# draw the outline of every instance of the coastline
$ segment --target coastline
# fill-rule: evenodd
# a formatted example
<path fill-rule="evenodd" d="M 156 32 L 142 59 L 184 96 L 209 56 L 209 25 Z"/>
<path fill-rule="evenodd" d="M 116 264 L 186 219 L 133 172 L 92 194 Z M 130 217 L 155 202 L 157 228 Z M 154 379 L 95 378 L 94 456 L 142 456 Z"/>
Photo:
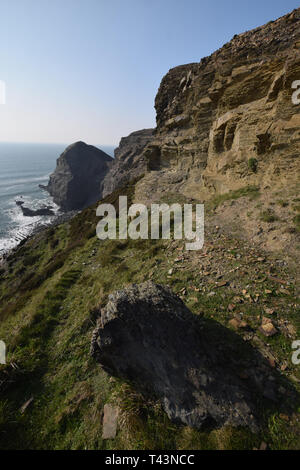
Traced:
<path fill-rule="evenodd" d="M 72 211 L 64 212 L 57 215 L 53 216 L 53 220 L 46 224 L 41 223 L 35 227 L 30 234 L 18 242 L 15 246 L 0 254 L 0 267 L 4 265 L 10 256 L 18 251 L 18 249 L 22 246 L 28 241 L 34 237 L 39 233 L 52 227 L 55 227 L 64 223 L 71 219 L 80 212 L 79 210 L 75 211 L 76 210 Z"/>

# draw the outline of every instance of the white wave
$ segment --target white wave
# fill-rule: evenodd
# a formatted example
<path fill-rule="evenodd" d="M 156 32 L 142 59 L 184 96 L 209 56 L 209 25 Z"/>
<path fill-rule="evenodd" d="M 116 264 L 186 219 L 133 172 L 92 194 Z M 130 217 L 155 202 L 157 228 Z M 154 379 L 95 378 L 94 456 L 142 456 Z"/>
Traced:
<path fill-rule="evenodd" d="M 45 226 L 50 225 L 54 218 L 53 216 L 38 216 L 28 217 L 24 216 L 20 207 L 16 205 L 15 200 L 21 199 L 26 207 L 35 210 L 42 207 L 44 205 L 48 205 L 52 207 L 55 215 L 57 215 L 60 207 L 55 204 L 50 196 L 42 199 L 34 199 L 30 197 L 22 196 L 17 196 L 9 201 L 8 200 L 7 209 L 3 211 L 10 220 L 8 230 L 5 236 L 0 238 L 0 255 L 10 250 L 15 247 L 24 239 L 31 235 L 32 233 L 37 227 L 45 225 Z"/>

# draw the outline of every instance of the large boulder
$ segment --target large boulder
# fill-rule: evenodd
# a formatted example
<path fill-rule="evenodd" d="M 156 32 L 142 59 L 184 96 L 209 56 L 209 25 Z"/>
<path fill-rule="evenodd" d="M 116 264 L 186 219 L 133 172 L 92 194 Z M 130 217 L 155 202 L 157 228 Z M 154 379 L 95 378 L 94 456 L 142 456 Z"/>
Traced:
<path fill-rule="evenodd" d="M 123 186 L 128 182 L 140 176 L 148 170 L 148 161 L 144 151 L 148 144 L 152 141 L 154 133 L 154 129 L 145 129 L 131 133 L 129 136 L 122 138 L 117 149 L 115 149 L 115 159 L 108 173 L 101 184 L 101 192 L 104 197 L 108 195 L 118 188 Z"/>
<path fill-rule="evenodd" d="M 100 189 L 100 184 L 107 173 L 113 158 L 101 150 L 91 145 L 81 142 L 76 142 L 66 148 L 57 160 L 57 165 L 55 171 L 50 177 L 48 185 L 42 188 L 47 190 L 53 198 L 55 203 L 59 205 L 62 210 L 67 211 L 85 208 L 101 199 L 102 195 Z"/>
<path fill-rule="evenodd" d="M 264 396 L 276 400 L 275 379 L 269 380 L 270 369 L 263 357 L 232 332 L 218 324 L 197 318 L 170 289 L 148 281 L 139 285 L 132 285 L 125 289 L 111 294 L 106 307 L 99 312 L 100 317 L 93 335 L 91 350 L 92 355 L 108 373 L 132 382 L 138 388 L 159 398 L 170 419 L 197 428 L 210 425 L 217 426 L 226 424 L 236 426 L 249 426 L 252 430 L 257 429 L 258 418 L 256 400 Z M 247 380 L 243 376 L 246 372 Z"/>

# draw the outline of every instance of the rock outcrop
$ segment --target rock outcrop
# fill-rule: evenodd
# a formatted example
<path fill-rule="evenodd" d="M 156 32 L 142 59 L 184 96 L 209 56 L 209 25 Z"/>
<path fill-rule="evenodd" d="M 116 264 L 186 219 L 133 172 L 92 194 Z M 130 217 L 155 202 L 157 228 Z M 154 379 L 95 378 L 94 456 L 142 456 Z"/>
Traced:
<path fill-rule="evenodd" d="M 24 216 L 28 217 L 43 216 L 54 216 L 55 214 L 52 207 L 50 206 L 45 206 L 35 210 L 25 207 L 22 202 L 22 204 L 16 204 L 20 206 L 20 207 Z"/>
<path fill-rule="evenodd" d="M 121 139 L 119 146 L 115 151 L 115 159 L 109 172 L 104 179 L 101 185 L 101 192 L 105 198 L 105 196 L 113 192 L 116 188 L 121 187 L 129 181 L 138 177 L 145 173 L 148 169 L 148 161 L 144 153 L 145 147 L 150 143 L 153 138 L 154 133 L 154 129 L 145 129 L 138 131 L 132 133 L 128 136 Z"/>
<path fill-rule="evenodd" d="M 150 282 L 134 285 L 110 295 L 106 307 L 98 312 L 100 316 L 92 340 L 91 354 L 108 373 L 130 381 L 143 391 L 155 395 L 160 399 L 167 414 L 172 420 L 198 428 L 208 425 L 218 426 L 226 424 L 237 426 L 247 426 L 254 430 L 259 422 L 255 402 L 264 396 L 276 400 L 276 381 L 270 379 L 270 368 L 263 357 L 234 334 L 216 322 L 200 319 L 191 313 L 181 300 L 170 289 Z M 246 372 L 248 377 L 246 381 L 240 377 Z"/>
<path fill-rule="evenodd" d="M 296 187 L 299 168 L 300 138 L 300 106 L 292 103 L 293 82 L 300 79 L 300 8 L 290 14 L 250 31 L 237 35 L 220 49 L 200 62 L 180 66 L 170 70 L 162 81 L 155 102 L 157 114 L 157 128 L 155 137 L 146 153 L 149 160 L 149 169 L 161 172 L 160 179 L 168 182 L 167 174 L 173 174 L 168 189 L 204 200 L 217 193 L 223 193 L 249 185 L 256 185 L 266 188 Z M 151 185 L 151 176 L 143 182 L 143 190 L 138 195 L 140 199 Z"/>
<path fill-rule="evenodd" d="M 55 171 L 51 176 L 47 186 L 40 186 L 47 190 L 53 198 L 54 202 L 59 205 L 62 210 L 67 211 L 82 209 L 100 200 L 102 195 L 100 189 L 101 182 L 107 173 L 113 160 L 109 155 L 97 148 L 82 142 L 77 142 L 66 148 L 66 149 L 57 160 L 57 165 Z"/>

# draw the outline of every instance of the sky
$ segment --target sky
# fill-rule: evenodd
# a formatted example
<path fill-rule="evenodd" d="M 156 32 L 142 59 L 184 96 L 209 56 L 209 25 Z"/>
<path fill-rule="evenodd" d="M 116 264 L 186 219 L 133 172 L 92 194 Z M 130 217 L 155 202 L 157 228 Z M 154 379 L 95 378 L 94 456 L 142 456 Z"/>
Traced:
<path fill-rule="evenodd" d="M 13 142 L 29 142 L 70 143 L 81 140 L 94 145 L 117 145 L 121 137 L 136 130 L 155 126 L 154 100 L 161 80 L 170 68 L 182 64 L 199 61 L 230 40 L 234 35 L 267 23 L 299 7 L 299 3 L 294 0 L 132 0 L 0 0 L 0 79 L 6 85 L 6 104 L 0 104 L 0 141 Z"/>

